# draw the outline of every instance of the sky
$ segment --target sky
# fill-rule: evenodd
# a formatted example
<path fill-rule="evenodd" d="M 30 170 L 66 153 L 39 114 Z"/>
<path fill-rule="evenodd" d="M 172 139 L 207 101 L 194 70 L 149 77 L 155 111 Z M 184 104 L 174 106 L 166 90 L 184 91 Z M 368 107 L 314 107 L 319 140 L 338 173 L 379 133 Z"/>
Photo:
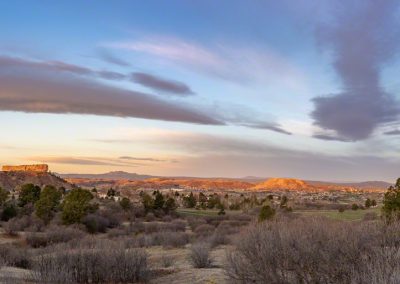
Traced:
<path fill-rule="evenodd" d="M 400 30 L 399 7 L 395 0 L 248 1 L 242 0 L 96 1 L 53 1 L 16 0 L 0 1 L 0 164 L 48 163 L 54 173 L 99 173 L 111 171 L 123 171 L 167 176 L 230 177 L 286 177 L 332 181 L 394 180 L 400 176 L 400 89 L 399 72 Z"/>

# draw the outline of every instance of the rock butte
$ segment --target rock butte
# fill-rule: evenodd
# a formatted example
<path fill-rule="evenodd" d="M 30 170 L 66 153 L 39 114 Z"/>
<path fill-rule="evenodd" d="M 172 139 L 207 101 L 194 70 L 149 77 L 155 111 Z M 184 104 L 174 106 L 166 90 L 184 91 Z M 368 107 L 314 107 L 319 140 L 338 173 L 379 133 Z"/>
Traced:
<path fill-rule="evenodd" d="M 45 173 L 49 171 L 49 168 L 47 164 L 39 164 L 35 165 L 26 165 L 12 166 L 6 165 L 2 167 L 2 171 L 7 172 L 40 172 Z"/>

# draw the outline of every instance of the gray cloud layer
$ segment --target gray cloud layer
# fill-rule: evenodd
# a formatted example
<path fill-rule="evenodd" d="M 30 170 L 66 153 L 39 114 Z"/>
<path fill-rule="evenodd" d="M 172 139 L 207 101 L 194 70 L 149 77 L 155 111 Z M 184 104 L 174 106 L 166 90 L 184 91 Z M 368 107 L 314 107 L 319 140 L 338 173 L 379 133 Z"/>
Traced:
<path fill-rule="evenodd" d="M 386 135 L 400 135 L 400 130 L 398 129 L 396 129 L 394 130 L 389 131 L 383 133 Z"/>
<path fill-rule="evenodd" d="M 170 160 L 163 159 L 159 159 L 144 157 L 136 157 L 126 156 L 122 156 L 118 158 L 121 160 L 135 161 L 152 162 L 171 162 L 175 163 L 178 162 L 178 161 L 174 159 Z"/>
<path fill-rule="evenodd" d="M 59 61 L 35 61 L 12 57 L 4 56 L 0 56 L 0 69 L 9 68 L 11 72 L 32 71 L 32 70 L 48 72 L 55 72 L 59 73 L 61 72 L 73 74 L 77 75 L 81 75 L 100 78 L 110 80 L 121 80 L 126 78 L 125 75 L 117 72 L 107 71 L 97 71 L 84 67 L 80 66 Z"/>
<path fill-rule="evenodd" d="M 46 63 L 39 63 L 17 59 L 0 57 L 0 110 L 49 113 L 66 113 L 87 114 L 142 118 L 203 124 L 220 125 L 224 123 L 210 116 L 201 113 L 183 105 L 177 105 L 148 94 L 120 89 L 102 84 L 95 80 L 77 75 L 85 75 L 90 73 L 89 69 L 58 62 Z"/>
<path fill-rule="evenodd" d="M 136 83 L 140 84 L 153 90 L 158 91 L 165 92 L 173 95 L 177 95 L 184 96 L 193 95 L 194 93 L 190 88 L 190 87 L 183 83 L 176 81 L 169 80 L 154 76 L 146 73 L 137 72 L 132 74 L 131 80 Z"/>
<path fill-rule="evenodd" d="M 254 122 L 250 122 L 248 123 L 243 123 L 242 126 L 250 127 L 252 128 L 269 130 L 283 134 L 290 135 L 292 135 L 292 133 L 286 130 L 281 127 L 276 123 L 266 123 Z"/>
<path fill-rule="evenodd" d="M 322 140 L 331 141 L 349 142 L 351 142 L 352 141 L 344 138 L 343 138 L 330 135 L 326 134 L 314 134 L 312 137 Z"/>
<path fill-rule="evenodd" d="M 384 123 L 394 121 L 398 118 L 400 111 L 399 105 L 392 96 L 386 93 L 383 89 L 380 82 L 380 75 L 383 65 L 396 54 L 400 40 L 399 33 L 395 30 L 399 27 L 395 18 L 397 10 L 397 1 L 387 0 L 377 1 L 373 0 L 361 1 L 341 1 L 341 5 L 335 12 L 335 24 L 321 31 L 321 41 L 333 49 L 335 58 L 333 66 L 342 81 L 343 89 L 341 93 L 332 95 L 328 97 L 318 97 L 313 99 L 315 108 L 312 114 L 315 124 L 324 129 L 334 130 L 340 139 L 356 141 L 368 138 L 375 128 Z"/>
<path fill-rule="evenodd" d="M 15 67 L 27 69 L 38 69 L 44 71 L 64 72 L 74 74 L 109 80 L 122 80 L 129 79 L 134 82 L 138 83 L 153 90 L 161 91 L 169 94 L 181 96 L 193 95 L 195 93 L 186 84 L 173 80 L 169 80 L 146 73 L 134 73 L 128 76 L 122 73 L 105 70 L 98 71 L 88 68 L 59 61 L 36 61 L 28 60 L 12 57 L 0 56 L 0 65 L 3 67 L 15 68 Z"/>
<path fill-rule="evenodd" d="M 109 63 L 124 67 L 128 67 L 132 65 L 131 64 L 124 60 L 116 56 L 112 53 L 109 51 L 105 49 L 100 49 L 98 52 L 99 57 L 103 60 Z"/>
<path fill-rule="evenodd" d="M 266 129 L 285 134 L 291 134 L 280 128 L 279 124 L 272 122 L 256 122 L 249 118 L 236 119 L 219 115 L 215 112 L 198 111 L 186 105 L 168 101 L 146 93 L 121 89 L 100 83 L 96 78 L 112 80 L 124 80 L 125 75 L 110 71 L 97 71 L 84 67 L 57 61 L 34 61 L 0 55 L 0 110 L 39 113 L 67 113 L 130 117 L 202 124 L 219 125 L 232 124 L 261 129 Z M 136 77 L 141 78 L 141 82 L 155 89 L 162 89 L 182 95 L 194 94 L 189 87 L 181 83 L 158 78 L 148 74 L 136 73 Z M 236 110 L 228 110 L 226 113 Z"/>
<path fill-rule="evenodd" d="M 35 162 L 50 163 L 62 164 L 77 165 L 81 165 L 104 166 L 117 166 L 132 167 L 141 166 L 143 164 L 126 161 L 122 161 L 119 159 L 106 158 L 98 157 L 65 157 L 67 156 L 55 157 L 32 157 L 28 159 Z"/>

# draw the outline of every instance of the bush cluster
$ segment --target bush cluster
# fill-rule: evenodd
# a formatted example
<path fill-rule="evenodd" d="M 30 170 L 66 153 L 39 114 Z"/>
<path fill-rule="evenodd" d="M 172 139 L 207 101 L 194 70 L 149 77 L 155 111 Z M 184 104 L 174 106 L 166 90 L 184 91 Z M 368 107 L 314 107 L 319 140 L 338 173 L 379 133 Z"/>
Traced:
<path fill-rule="evenodd" d="M 388 226 L 378 222 L 364 222 L 356 223 L 331 221 L 323 218 L 300 218 L 293 220 L 281 220 L 253 225 L 251 228 L 242 233 L 235 249 L 228 254 L 226 270 L 232 282 L 245 283 L 397 283 L 400 278 L 400 268 L 398 264 L 400 260 L 400 246 L 399 223 L 394 223 Z"/>

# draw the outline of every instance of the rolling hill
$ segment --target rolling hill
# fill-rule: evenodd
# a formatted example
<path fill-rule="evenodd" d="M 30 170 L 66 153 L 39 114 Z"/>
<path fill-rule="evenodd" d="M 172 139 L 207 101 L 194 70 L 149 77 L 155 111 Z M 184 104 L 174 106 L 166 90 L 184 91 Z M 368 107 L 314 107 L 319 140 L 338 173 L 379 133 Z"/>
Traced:
<path fill-rule="evenodd" d="M 9 191 L 15 189 L 17 189 L 24 184 L 31 183 L 40 186 L 48 185 L 52 185 L 58 188 L 60 187 L 64 187 L 67 189 L 71 189 L 72 185 L 63 179 L 51 173 L 43 172 L 34 172 L 22 171 L 8 172 L 0 171 L 0 187 L 1 187 Z"/>

